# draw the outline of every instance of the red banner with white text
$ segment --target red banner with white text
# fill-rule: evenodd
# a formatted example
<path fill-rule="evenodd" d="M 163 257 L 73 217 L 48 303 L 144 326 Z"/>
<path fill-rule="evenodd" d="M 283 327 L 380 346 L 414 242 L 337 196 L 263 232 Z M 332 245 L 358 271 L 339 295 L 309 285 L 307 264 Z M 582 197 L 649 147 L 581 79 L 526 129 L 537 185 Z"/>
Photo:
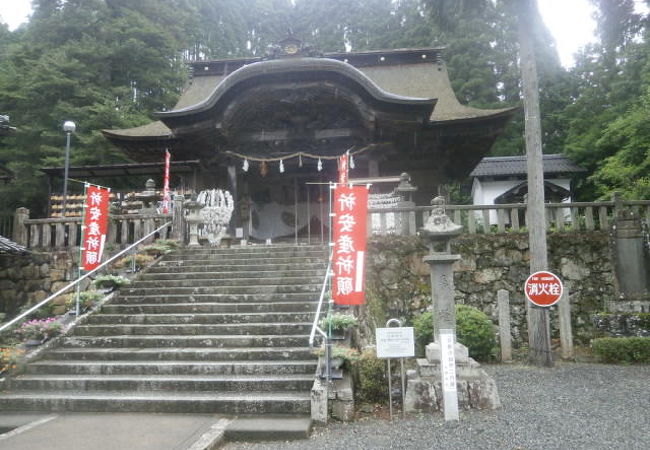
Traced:
<path fill-rule="evenodd" d="M 109 203 L 110 189 L 91 185 L 87 187 L 86 192 L 84 224 L 84 228 L 82 231 L 82 266 L 84 270 L 90 271 L 97 267 L 100 263 L 105 244 L 108 225 Z"/>
<path fill-rule="evenodd" d="M 169 214 L 170 196 L 169 180 L 170 174 L 170 161 L 171 157 L 170 153 L 167 149 L 165 152 L 165 161 L 163 181 L 163 205 L 162 212 L 165 214 Z"/>
<path fill-rule="evenodd" d="M 332 293 L 335 304 L 344 305 L 360 305 L 365 303 L 365 265 L 368 193 L 368 188 L 364 186 L 356 186 L 338 185 L 334 191 L 333 217 L 332 221 L 334 245 L 332 267 L 334 274 L 332 282 Z"/>
<path fill-rule="evenodd" d="M 347 153 L 342 155 L 338 158 L 338 172 L 339 176 L 338 181 L 339 184 L 344 184 L 348 182 L 349 164 L 349 156 Z"/>

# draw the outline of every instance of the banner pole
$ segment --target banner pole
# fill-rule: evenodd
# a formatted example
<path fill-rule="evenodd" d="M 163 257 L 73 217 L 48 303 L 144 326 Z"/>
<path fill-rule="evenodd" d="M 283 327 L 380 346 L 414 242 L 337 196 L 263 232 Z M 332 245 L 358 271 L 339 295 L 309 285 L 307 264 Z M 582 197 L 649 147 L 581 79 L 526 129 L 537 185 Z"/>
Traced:
<path fill-rule="evenodd" d="M 87 190 L 89 186 L 89 183 L 84 183 L 84 198 L 82 210 L 82 218 L 80 232 L 79 258 L 78 267 L 78 277 L 81 277 L 83 269 L 83 260 L 82 262 L 85 237 L 85 220 L 87 204 Z M 79 317 L 80 313 L 80 283 L 76 284 L 75 297 L 75 309 L 76 317 Z"/>

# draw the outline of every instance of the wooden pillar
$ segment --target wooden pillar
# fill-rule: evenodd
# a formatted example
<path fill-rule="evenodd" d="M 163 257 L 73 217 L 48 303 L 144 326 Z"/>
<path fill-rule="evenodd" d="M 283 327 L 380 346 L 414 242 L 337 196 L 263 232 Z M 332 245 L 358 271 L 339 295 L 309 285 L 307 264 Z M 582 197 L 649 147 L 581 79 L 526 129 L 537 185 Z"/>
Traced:
<path fill-rule="evenodd" d="M 368 177 L 378 177 L 379 175 L 379 167 L 378 162 L 375 158 L 370 157 L 368 161 Z"/>
<path fill-rule="evenodd" d="M 239 227 L 241 222 L 240 217 L 240 203 L 238 195 L 237 184 L 237 176 L 236 167 L 231 161 L 228 166 L 227 170 L 228 174 L 228 190 L 231 194 L 233 198 L 234 202 L 234 208 L 231 222 L 230 231 L 231 235 L 234 236 L 234 231 L 236 227 Z"/>

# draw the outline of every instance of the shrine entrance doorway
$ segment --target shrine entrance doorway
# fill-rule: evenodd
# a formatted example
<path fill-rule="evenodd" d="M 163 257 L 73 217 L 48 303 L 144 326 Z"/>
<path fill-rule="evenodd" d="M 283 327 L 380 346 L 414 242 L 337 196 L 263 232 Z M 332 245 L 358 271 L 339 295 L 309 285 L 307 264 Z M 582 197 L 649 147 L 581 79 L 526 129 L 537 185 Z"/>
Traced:
<path fill-rule="evenodd" d="M 244 191 L 240 200 L 241 224 L 246 238 L 254 242 L 265 242 L 269 239 L 273 242 L 286 242 L 316 244 L 326 244 L 329 239 L 329 185 L 330 173 L 324 171 L 316 174 L 310 173 L 280 174 L 274 175 L 268 174 L 264 177 L 244 175 Z"/>

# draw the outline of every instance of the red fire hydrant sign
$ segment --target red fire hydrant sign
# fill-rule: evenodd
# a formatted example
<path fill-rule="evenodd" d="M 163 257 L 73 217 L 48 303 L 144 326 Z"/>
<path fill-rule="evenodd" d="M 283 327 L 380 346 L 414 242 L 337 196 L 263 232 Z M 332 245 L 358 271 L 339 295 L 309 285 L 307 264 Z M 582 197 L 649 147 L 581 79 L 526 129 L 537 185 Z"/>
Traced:
<path fill-rule="evenodd" d="M 563 292 L 563 285 L 559 277 L 550 272 L 544 271 L 538 271 L 529 276 L 525 283 L 524 289 L 526 298 L 535 305 L 542 307 L 550 307 L 559 301 Z"/>

